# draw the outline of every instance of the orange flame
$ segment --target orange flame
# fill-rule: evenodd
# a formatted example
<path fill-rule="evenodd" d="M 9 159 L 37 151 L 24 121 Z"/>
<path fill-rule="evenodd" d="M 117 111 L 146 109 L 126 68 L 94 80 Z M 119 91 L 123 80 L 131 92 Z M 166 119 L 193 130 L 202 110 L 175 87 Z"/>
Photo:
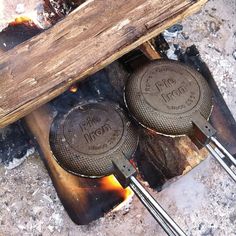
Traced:
<path fill-rule="evenodd" d="M 129 198 L 133 196 L 133 192 L 132 191 L 129 187 L 125 189 L 123 188 L 113 174 L 109 176 L 101 178 L 101 185 L 102 189 L 110 191 L 117 191 L 123 199 L 123 200 L 127 200 Z"/>
<path fill-rule="evenodd" d="M 69 89 L 69 90 L 71 93 L 75 93 L 79 90 L 78 89 L 77 85 L 72 85 Z"/>
<path fill-rule="evenodd" d="M 8 25 L 14 26 L 25 23 L 33 23 L 33 22 L 29 17 L 25 16 L 20 16 L 16 18 L 15 19 L 15 20 Z"/>

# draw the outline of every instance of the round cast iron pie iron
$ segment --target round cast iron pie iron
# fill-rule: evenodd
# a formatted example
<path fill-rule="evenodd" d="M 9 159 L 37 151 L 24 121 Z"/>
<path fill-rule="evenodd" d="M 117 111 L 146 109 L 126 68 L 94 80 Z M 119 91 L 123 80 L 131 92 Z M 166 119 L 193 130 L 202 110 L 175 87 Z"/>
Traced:
<path fill-rule="evenodd" d="M 137 122 L 146 128 L 153 130 L 158 133 L 169 136 L 173 136 L 188 135 L 194 142 L 198 146 L 206 146 L 207 148 L 219 162 L 232 178 L 236 181 L 236 175 L 215 151 L 211 143 L 213 143 L 222 154 L 230 159 L 232 164 L 236 166 L 236 161 L 232 155 L 220 144 L 214 136 L 216 132 L 212 126 L 207 121 L 211 113 L 213 105 L 211 91 L 206 81 L 201 74 L 192 68 L 176 61 L 168 60 L 158 60 L 139 70 L 131 76 L 127 83 L 125 90 L 125 102 L 128 109 Z"/>
<path fill-rule="evenodd" d="M 143 187 L 135 177 L 136 173 L 135 169 L 128 160 L 132 157 L 136 150 L 139 139 L 134 127 L 120 107 L 116 104 L 102 101 L 104 102 L 89 102 L 75 107 L 63 114 L 57 115 L 51 126 L 50 133 L 50 144 L 53 155 L 57 161 L 63 168 L 71 173 L 83 177 L 96 178 L 112 174 L 114 174 L 123 187 L 130 186 L 138 197 L 161 226 L 166 231 L 168 235 L 185 235 L 181 229 Z"/>
<path fill-rule="evenodd" d="M 80 176 L 92 178 L 100 177 L 112 174 L 113 170 L 112 158 L 115 156 L 124 156 L 131 158 L 135 151 L 138 143 L 138 138 L 133 126 L 124 114 L 124 113 L 118 105 L 106 102 L 98 103 L 93 102 L 81 105 L 73 108 L 67 112 L 56 117 L 53 122 L 50 132 L 50 143 L 52 151 L 57 161 L 63 168 L 72 173 Z"/>

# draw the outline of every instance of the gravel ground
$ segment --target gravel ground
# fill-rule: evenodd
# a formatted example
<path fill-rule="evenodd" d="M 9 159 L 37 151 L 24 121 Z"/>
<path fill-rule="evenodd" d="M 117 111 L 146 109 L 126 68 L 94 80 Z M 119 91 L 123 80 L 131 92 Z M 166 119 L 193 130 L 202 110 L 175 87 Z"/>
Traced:
<path fill-rule="evenodd" d="M 14 170 L 7 170 L 0 165 L 0 235 L 88 235 L 142 235 L 165 235 L 135 196 L 130 206 L 116 212 L 111 212 L 104 217 L 86 226 L 76 226 L 69 218 L 63 208 L 56 194 L 49 177 L 39 157 L 35 154 L 27 159 L 24 163 Z M 230 235 L 236 235 L 236 188 L 233 183 L 212 158 L 209 158 L 191 172 L 168 186 L 160 193 L 151 191 L 154 196 L 172 216 L 188 235 Z M 235 118 L 236 118 L 236 110 L 235 106 L 236 100 L 236 55 L 234 55 L 236 48 L 236 2 L 232 0 L 210 0 L 201 11 L 183 22 L 185 40 L 182 33 L 176 39 L 172 39 L 184 48 L 193 44 L 197 45 L 202 57 L 209 66 L 224 97 Z"/>

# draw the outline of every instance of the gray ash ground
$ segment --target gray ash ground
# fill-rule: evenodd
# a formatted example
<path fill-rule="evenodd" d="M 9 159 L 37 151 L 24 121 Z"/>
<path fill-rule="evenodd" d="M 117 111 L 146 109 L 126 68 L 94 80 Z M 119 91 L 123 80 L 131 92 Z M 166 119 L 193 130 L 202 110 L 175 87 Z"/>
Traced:
<path fill-rule="evenodd" d="M 0 166 L 0 235 L 84 235 L 88 236 L 101 235 L 165 235 L 135 196 L 130 207 L 116 212 L 112 212 L 87 226 L 77 226 L 69 219 L 60 202 L 53 187 L 50 179 L 39 157 L 35 154 L 27 159 L 21 166 L 12 170 L 6 170 L 4 166 Z M 236 235 L 236 186 L 227 175 L 211 157 L 185 176 L 173 181 L 160 193 L 150 190 L 154 196 L 172 216 L 176 221 L 189 235 L 216 236 L 231 236 Z M 169 40 L 179 45 L 183 48 L 195 44 L 199 50 L 203 59 L 208 65 L 232 113 L 236 119 L 236 110 L 235 106 L 236 100 L 236 61 L 233 55 L 236 49 L 236 2 L 232 0 L 210 0 L 200 12 L 182 22 L 184 37 L 180 35 Z"/>

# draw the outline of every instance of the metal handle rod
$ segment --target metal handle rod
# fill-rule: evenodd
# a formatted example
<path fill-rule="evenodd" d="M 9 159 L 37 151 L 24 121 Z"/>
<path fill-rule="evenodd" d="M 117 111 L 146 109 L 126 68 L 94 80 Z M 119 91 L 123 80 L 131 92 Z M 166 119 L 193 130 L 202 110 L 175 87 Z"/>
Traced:
<path fill-rule="evenodd" d="M 229 158 L 234 166 L 236 167 L 236 160 L 223 146 L 215 137 L 211 137 L 210 139 L 219 150 L 224 154 L 225 154 L 225 156 Z"/>
<path fill-rule="evenodd" d="M 165 211 L 155 200 L 144 188 L 134 176 L 131 176 L 130 179 L 130 184 L 129 184 L 131 188 L 136 187 L 134 188 L 138 189 L 139 194 L 138 197 L 139 197 L 141 193 L 142 197 L 142 198 L 139 199 L 143 202 L 143 198 L 147 200 L 151 205 L 153 209 L 155 209 L 156 214 L 155 217 L 157 215 L 159 220 L 161 216 L 161 220 L 163 221 L 163 219 L 171 230 L 173 236 L 173 231 L 174 233 L 174 235 L 182 236 L 186 236 L 186 235 L 183 231 L 174 221 Z M 163 227 L 164 231 L 166 227 Z M 152 213 L 151 210 L 150 212 Z"/>
<path fill-rule="evenodd" d="M 134 192 L 142 203 L 160 225 L 164 231 L 165 231 L 168 236 L 176 236 L 175 232 L 173 232 L 173 231 L 170 227 L 165 221 L 162 217 L 150 203 L 136 187 L 135 185 L 131 183 L 129 186 Z"/>
<path fill-rule="evenodd" d="M 224 161 L 214 149 L 211 145 L 212 144 L 207 144 L 206 147 L 208 150 L 216 159 L 225 170 L 236 183 L 236 176 L 235 174 L 231 169 Z"/>

